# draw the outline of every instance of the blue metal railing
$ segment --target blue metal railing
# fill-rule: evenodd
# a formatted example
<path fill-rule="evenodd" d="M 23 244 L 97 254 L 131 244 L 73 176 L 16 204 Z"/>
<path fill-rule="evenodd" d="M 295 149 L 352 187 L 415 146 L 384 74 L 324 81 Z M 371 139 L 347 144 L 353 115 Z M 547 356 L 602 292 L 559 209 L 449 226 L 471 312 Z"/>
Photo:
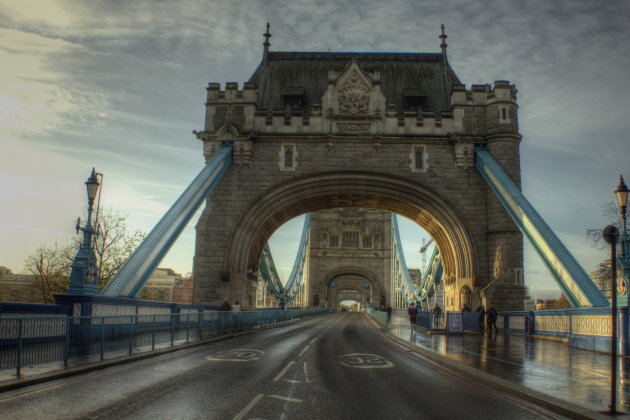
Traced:
<path fill-rule="evenodd" d="M 88 362 L 96 362 L 111 358 L 203 340 L 230 332 L 252 329 L 280 324 L 328 311 L 324 308 L 229 312 L 208 310 L 170 314 L 126 315 L 79 317 L 60 316 L 24 317 L 0 317 L 0 370 L 11 369 L 16 371 L 15 375 L 20 378 L 22 367 L 54 363 L 60 368 Z"/>

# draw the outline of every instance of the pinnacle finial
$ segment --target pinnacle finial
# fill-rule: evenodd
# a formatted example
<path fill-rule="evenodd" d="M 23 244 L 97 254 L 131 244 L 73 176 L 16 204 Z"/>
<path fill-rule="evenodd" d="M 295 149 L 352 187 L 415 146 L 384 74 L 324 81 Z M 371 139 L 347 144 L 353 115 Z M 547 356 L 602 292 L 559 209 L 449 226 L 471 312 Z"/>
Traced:
<path fill-rule="evenodd" d="M 440 47 L 444 55 L 446 52 L 447 45 L 445 41 L 448 36 L 445 33 L 445 28 L 444 24 L 441 24 L 441 34 L 439 37 L 440 40 L 441 38 L 441 43 Z"/>
<path fill-rule="evenodd" d="M 270 44 L 269 40 L 272 36 L 270 33 L 270 24 L 271 23 L 267 22 L 266 27 L 266 32 L 262 36 L 266 39 L 263 43 L 264 47 L 264 55 L 263 60 L 265 65 L 267 65 L 268 59 L 268 54 L 269 48 L 271 44 Z"/>

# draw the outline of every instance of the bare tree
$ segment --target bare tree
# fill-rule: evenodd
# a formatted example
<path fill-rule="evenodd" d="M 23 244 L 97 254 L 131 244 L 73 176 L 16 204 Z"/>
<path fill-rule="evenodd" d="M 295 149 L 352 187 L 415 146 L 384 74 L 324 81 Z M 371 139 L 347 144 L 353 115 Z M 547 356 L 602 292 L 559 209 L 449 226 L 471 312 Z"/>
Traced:
<path fill-rule="evenodd" d="M 147 234 L 139 230 L 129 232 L 127 226 L 127 216 L 109 209 L 103 212 L 99 217 L 97 221 L 97 228 L 98 234 L 95 239 L 94 246 L 97 261 L 97 265 L 99 276 L 99 289 L 102 290 L 124 264 Z"/>
<path fill-rule="evenodd" d="M 103 289 L 119 270 L 144 238 L 145 234 L 138 230 L 127 232 L 127 216 L 111 210 L 107 210 L 98 219 L 96 228 L 98 232 L 93 244 L 95 252 L 99 277 L 99 289 Z M 35 252 L 27 257 L 25 261 L 25 270 L 33 275 L 33 287 L 37 289 L 43 303 L 54 303 L 54 293 L 64 293 L 69 286 L 71 267 L 78 249 L 83 239 L 82 233 L 74 237 L 69 245 L 61 245 L 56 244 L 52 247 L 45 245 L 40 246 Z"/>
<path fill-rule="evenodd" d="M 619 208 L 617 204 L 613 202 L 608 202 L 601 205 L 602 213 L 607 219 L 609 223 L 618 227 L 619 229 Z M 602 228 L 598 228 L 594 229 L 586 229 L 586 235 L 587 239 L 591 244 L 591 245 L 597 249 L 602 250 L 608 246 L 605 242 L 602 237 Z"/>
<path fill-rule="evenodd" d="M 70 277 L 70 272 L 72 261 L 70 257 L 71 251 L 71 247 L 67 245 L 61 246 L 55 244 L 52 248 L 44 244 L 38 248 L 35 252 L 27 257 L 25 261 L 25 268 L 33 277 L 32 285 L 40 294 L 42 303 L 54 303 L 54 293 L 64 293 L 68 288 Z"/>

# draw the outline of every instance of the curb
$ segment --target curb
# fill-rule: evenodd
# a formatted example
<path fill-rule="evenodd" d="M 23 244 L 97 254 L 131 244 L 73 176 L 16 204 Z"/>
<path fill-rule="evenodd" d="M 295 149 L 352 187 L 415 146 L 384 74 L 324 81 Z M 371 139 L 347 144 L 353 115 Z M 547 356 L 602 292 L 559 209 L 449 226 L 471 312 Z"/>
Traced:
<path fill-rule="evenodd" d="M 518 384 L 509 381 L 457 362 L 431 350 L 410 343 L 392 334 L 387 327 L 385 327 L 375 321 L 371 317 L 367 316 L 374 326 L 382 332 L 386 337 L 409 350 L 414 352 L 432 361 L 441 366 L 453 371 L 471 378 L 489 387 L 512 395 L 558 414 L 562 415 L 575 419 L 610 419 L 616 417 L 582 407 Z M 616 416 L 625 416 L 622 412 Z"/>

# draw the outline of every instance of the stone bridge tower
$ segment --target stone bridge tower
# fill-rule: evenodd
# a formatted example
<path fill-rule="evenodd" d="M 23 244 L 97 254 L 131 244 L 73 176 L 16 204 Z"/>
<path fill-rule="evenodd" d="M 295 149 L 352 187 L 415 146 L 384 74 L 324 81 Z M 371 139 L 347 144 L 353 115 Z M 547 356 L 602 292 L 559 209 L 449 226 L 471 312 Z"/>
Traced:
<path fill-rule="evenodd" d="M 263 59 L 244 86 L 228 82 L 223 90 L 217 82 L 208 85 L 204 130 L 195 134 L 202 142 L 206 160 L 210 159 L 224 140 L 233 141 L 233 163 L 210 196 L 197 226 L 196 253 L 194 259 L 194 302 L 200 304 L 218 304 L 224 296 L 243 302 L 245 307 L 254 307 L 258 265 L 264 244 L 279 225 L 303 213 L 332 208 L 371 208 L 397 213 L 415 221 L 434 238 L 443 259 L 446 309 L 459 309 L 464 298 L 476 306 L 481 300 L 500 309 L 521 309 L 523 304 L 522 236 L 474 167 L 474 146 L 484 145 L 514 181 L 520 186 L 519 136 L 515 87 L 505 80 L 466 89 L 450 66 L 446 56 L 446 35 L 442 33 L 441 53 L 271 52 L 267 35 Z"/>

